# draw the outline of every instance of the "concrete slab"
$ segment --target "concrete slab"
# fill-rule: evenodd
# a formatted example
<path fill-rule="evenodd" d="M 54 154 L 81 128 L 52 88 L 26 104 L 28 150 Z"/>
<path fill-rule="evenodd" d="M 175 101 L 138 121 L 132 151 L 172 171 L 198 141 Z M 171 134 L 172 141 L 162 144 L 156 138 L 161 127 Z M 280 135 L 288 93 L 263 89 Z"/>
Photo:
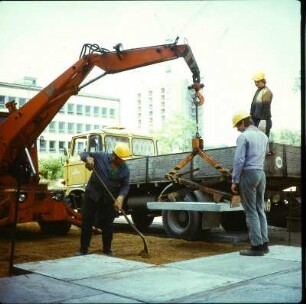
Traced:
<path fill-rule="evenodd" d="M 102 292 L 100 294 L 93 296 L 84 296 L 80 298 L 76 298 L 66 301 L 59 302 L 62 303 L 110 303 L 144 303 L 139 301 L 118 296 L 115 295 Z"/>
<path fill-rule="evenodd" d="M 148 303 L 162 303 L 206 290 L 208 290 L 240 281 L 239 279 L 209 274 L 159 266 L 106 275 L 77 281 L 78 285 L 94 288 L 105 292 L 109 292 L 132 299 L 136 299 Z"/>
<path fill-rule="evenodd" d="M 196 295 L 191 295 L 184 298 L 177 299 L 172 303 L 302 303 L 302 286 L 301 273 L 298 269 L 293 271 L 285 272 L 245 281 L 228 286 L 214 289 L 207 292 L 203 292 Z"/>
<path fill-rule="evenodd" d="M 159 266 L 147 263 L 137 262 L 95 254 L 84 256 L 14 265 L 16 269 L 33 272 L 29 274 L 0 279 L 0 303 L 48 303 L 52 302 L 63 303 L 194 303 L 267 303 L 301 302 L 302 297 L 302 270 L 301 266 L 302 254 L 300 247 L 282 246 L 270 246 L 270 253 L 262 257 L 252 257 L 240 256 L 238 252 L 219 255 L 166 264 Z"/>
<path fill-rule="evenodd" d="M 75 298 L 88 297 L 101 294 L 103 293 L 99 290 L 95 290 L 87 287 L 78 286 L 52 278 L 37 274 L 30 274 L 26 275 L 23 275 L 0 279 L 0 303 L 44 303 L 57 302 L 61 303 L 68 300 Z"/>
<path fill-rule="evenodd" d="M 284 271 L 297 270 L 301 270 L 301 248 L 297 247 L 281 246 L 270 246 L 270 253 L 263 256 L 256 257 L 242 256 L 237 252 L 230 253 L 201 258 L 165 264 L 165 266 L 172 268 L 184 269 L 202 273 L 218 275 L 230 278 L 234 278 L 247 280 L 267 275 Z"/>
<path fill-rule="evenodd" d="M 23 263 L 14 266 L 15 268 L 20 270 L 42 274 L 51 277 L 62 280 L 69 281 L 77 280 L 90 277 L 95 277 L 101 275 L 142 268 L 153 266 L 151 264 L 134 261 L 131 261 L 114 257 L 110 257 L 100 254 L 90 254 L 83 256 L 78 256 L 60 259 L 37 262 Z"/>

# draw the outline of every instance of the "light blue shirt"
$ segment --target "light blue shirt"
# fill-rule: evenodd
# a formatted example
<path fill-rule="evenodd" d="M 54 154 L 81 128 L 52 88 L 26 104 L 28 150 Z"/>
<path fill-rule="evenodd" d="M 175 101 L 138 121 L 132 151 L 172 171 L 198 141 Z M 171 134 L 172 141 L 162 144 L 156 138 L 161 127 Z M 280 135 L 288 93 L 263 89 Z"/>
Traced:
<path fill-rule="evenodd" d="M 265 133 L 261 131 L 256 127 L 251 125 L 242 132 L 237 139 L 237 145 L 235 153 L 234 160 L 232 176 L 232 183 L 238 184 L 243 170 L 255 169 L 262 170 L 264 169 L 264 165 L 265 157 L 269 150 L 269 143 L 268 138 Z"/>

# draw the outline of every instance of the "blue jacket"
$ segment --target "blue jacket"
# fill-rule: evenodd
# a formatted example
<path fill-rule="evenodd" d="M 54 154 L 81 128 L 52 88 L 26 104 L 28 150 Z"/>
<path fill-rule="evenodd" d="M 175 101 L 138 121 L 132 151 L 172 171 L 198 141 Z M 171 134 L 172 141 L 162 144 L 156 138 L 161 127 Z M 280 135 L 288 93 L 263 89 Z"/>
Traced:
<path fill-rule="evenodd" d="M 120 195 L 124 197 L 128 194 L 130 186 L 129 183 L 130 176 L 130 172 L 129 168 L 125 162 L 121 167 L 114 169 L 111 167 L 112 162 L 111 160 L 112 154 L 101 152 L 81 152 L 80 155 L 82 161 L 86 162 L 86 158 L 90 157 L 94 158 L 94 168 L 99 176 L 103 181 L 115 198 Z M 86 187 L 85 191 L 89 193 L 90 197 L 95 201 L 100 200 L 103 196 L 108 195 L 101 182 L 96 175 L 97 174 L 93 171 L 89 180 Z"/>

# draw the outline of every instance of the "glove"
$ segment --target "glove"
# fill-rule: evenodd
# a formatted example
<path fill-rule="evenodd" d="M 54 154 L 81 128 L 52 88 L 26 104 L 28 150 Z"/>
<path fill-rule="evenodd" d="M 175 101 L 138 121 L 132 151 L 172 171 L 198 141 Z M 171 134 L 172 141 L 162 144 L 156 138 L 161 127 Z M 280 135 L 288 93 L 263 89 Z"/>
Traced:
<path fill-rule="evenodd" d="M 89 171 L 92 171 L 94 167 L 94 159 L 91 157 L 87 157 L 86 161 L 85 166 Z"/>
<path fill-rule="evenodd" d="M 123 201 L 124 201 L 124 197 L 122 196 L 118 196 L 114 204 L 114 209 L 118 212 L 122 209 Z"/>

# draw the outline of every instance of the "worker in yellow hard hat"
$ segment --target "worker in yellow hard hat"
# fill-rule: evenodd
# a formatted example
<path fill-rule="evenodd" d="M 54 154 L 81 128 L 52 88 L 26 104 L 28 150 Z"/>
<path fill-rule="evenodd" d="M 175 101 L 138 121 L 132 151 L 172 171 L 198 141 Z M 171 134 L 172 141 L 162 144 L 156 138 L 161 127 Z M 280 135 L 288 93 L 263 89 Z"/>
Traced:
<path fill-rule="evenodd" d="M 234 158 L 232 176 L 232 182 L 231 189 L 234 194 L 241 194 L 242 203 L 245 213 L 251 247 L 248 249 L 240 251 L 240 255 L 255 256 L 262 256 L 269 252 L 268 226 L 264 208 L 265 205 L 264 196 L 266 184 L 266 176 L 264 170 L 264 165 L 265 157 L 269 149 L 269 142 L 268 137 L 255 126 L 251 117 L 247 112 L 240 112 L 233 115 L 232 124 L 237 130 L 241 132 L 237 139 L 237 145 Z"/>
<path fill-rule="evenodd" d="M 124 160 L 132 155 L 128 145 L 124 143 L 117 143 L 112 153 L 100 152 L 91 152 L 85 151 L 80 153 L 80 157 L 88 170 L 93 171 L 85 189 L 84 200 L 84 207 L 82 211 L 82 224 L 80 244 L 80 248 L 76 255 L 86 255 L 88 251 L 91 239 L 93 226 L 102 228 L 102 252 L 107 255 L 113 256 L 111 248 L 113 233 L 112 225 L 115 218 L 118 213 L 122 208 L 123 202 L 129 191 L 130 169 Z"/>
<path fill-rule="evenodd" d="M 252 78 L 254 82 L 257 89 L 253 98 L 251 105 L 250 113 L 255 125 L 261 130 L 265 132 L 269 138 L 270 132 L 271 127 L 272 129 L 271 108 L 271 104 L 273 96 L 272 92 L 266 85 L 266 77 L 264 72 L 259 71 L 254 74 Z"/>

